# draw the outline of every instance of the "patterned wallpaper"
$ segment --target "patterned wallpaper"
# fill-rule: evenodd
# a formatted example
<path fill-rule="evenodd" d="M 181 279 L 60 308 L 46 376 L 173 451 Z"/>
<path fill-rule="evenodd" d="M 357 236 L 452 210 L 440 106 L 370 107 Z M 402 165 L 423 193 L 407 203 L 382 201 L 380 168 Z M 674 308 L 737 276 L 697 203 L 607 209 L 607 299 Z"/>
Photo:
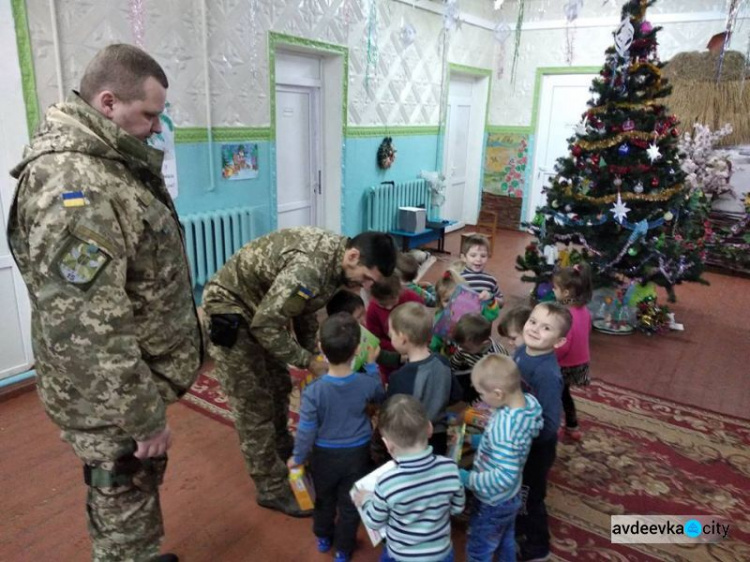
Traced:
<path fill-rule="evenodd" d="M 347 47 L 350 53 L 348 124 L 354 126 L 434 126 L 438 124 L 442 77 L 443 23 L 440 16 L 413 6 L 425 4 L 440 8 L 440 1 L 348 0 L 144 0 L 145 47 L 164 65 L 171 83 L 169 96 L 176 125 L 185 127 L 206 125 L 206 112 L 201 5 L 206 4 L 211 88 L 210 105 L 214 127 L 268 127 L 270 119 L 267 31 L 272 31 Z M 513 37 L 501 49 L 491 31 L 465 22 L 449 35 L 448 62 L 494 70 L 489 120 L 490 124 L 525 125 L 530 123 L 537 66 L 565 66 L 566 30 L 560 29 L 523 32 L 516 83 L 510 82 Z M 113 41 L 133 42 L 128 0 L 55 0 L 63 88 L 66 92 L 78 84 L 84 65 L 99 48 Z M 40 107 L 44 108 L 59 99 L 54 28 L 48 1 L 26 1 Z M 661 55 L 665 59 L 680 51 L 702 49 L 708 37 L 724 25 L 718 22 L 670 24 L 661 36 Z M 575 30 L 574 66 L 600 65 L 604 50 L 611 42 L 611 26 Z M 491 0 L 458 0 L 462 13 L 477 17 L 492 25 L 500 20 L 513 24 L 519 0 L 507 0 L 499 12 L 491 10 Z M 725 11 L 725 0 L 660 0 L 651 12 L 662 13 Z M 562 19 L 562 0 L 526 0 L 526 22 Z M 619 12 L 619 1 L 604 3 L 595 0 L 586 3 L 581 17 L 616 16 Z M 416 28 L 416 41 L 405 48 L 399 31 L 407 23 Z M 497 71 L 501 65 L 506 70 L 500 78 Z M 370 79 L 365 87 L 369 59 Z"/>

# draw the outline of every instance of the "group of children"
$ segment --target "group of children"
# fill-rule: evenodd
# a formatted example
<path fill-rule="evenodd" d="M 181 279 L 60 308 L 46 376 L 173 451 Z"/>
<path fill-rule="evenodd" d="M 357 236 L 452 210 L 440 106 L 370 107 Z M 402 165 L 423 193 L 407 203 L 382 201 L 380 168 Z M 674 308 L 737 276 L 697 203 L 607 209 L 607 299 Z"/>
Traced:
<path fill-rule="evenodd" d="M 469 517 L 466 559 L 472 561 L 542 561 L 550 558 L 550 541 L 545 500 L 548 473 L 555 459 L 558 434 L 573 439 L 581 439 L 570 386 L 589 384 L 588 341 L 591 320 L 585 305 L 591 295 L 590 273 L 586 264 L 556 270 L 552 281 L 557 302 L 515 308 L 502 315 L 498 328 L 513 355 L 492 338 L 492 321 L 497 318 L 504 299 L 493 276 L 484 270 L 490 253 L 485 237 L 470 237 L 461 248 L 461 268 L 451 268 L 433 287 L 416 283 L 418 265 L 408 253 L 399 257 L 396 276 L 373 285 L 367 310 L 361 296 L 342 289 L 327 305 L 328 316 L 320 329 L 320 346 L 329 363 L 329 373 L 304 388 L 294 452 L 288 463 L 290 469 L 309 462 L 316 492 L 313 526 L 319 552 L 335 549 L 335 562 L 350 560 L 356 541 L 360 507 L 365 526 L 384 530 L 386 542 L 380 561 L 453 561 L 450 517 L 464 511 L 467 489 L 474 498 Z M 480 402 L 493 412 L 478 442 L 471 470 L 460 469 L 447 455 L 448 406 Z M 459 284 L 478 292 L 482 310 L 460 317 L 447 338 L 433 334 L 436 314 L 428 308 L 433 303 L 439 314 Z M 380 477 L 373 493 L 357 492 L 353 501 L 349 494 L 355 482 L 370 471 L 379 444 L 397 465 Z M 368 349 L 368 362 L 361 372 L 352 372 L 352 363 L 360 344 L 361 323 L 380 340 L 380 346 Z M 372 404 L 380 405 L 374 432 L 371 424 Z M 559 427 L 563 409 L 566 423 Z"/>

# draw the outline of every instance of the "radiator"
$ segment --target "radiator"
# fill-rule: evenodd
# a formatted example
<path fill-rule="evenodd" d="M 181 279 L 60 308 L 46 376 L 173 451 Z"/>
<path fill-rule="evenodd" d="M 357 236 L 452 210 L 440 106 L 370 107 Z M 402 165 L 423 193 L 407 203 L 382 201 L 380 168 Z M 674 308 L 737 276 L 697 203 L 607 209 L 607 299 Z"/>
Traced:
<path fill-rule="evenodd" d="M 186 250 L 191 270 L 192 279 L 195 286 L 203 286 L 224 263 L 241 247 L 256 236 L 253 220 L 255 208 L 251 207 L 233 209 L 193 214 L 181 217 L 180 221 L 184 229 Z"/>
<path fill-rule="evenodd" d="M 388 182 L 372 187 L 366 192 L 365 207 L 365 230 L 373 230 L 385 232 L 398 229 L 398 208 L 404 206 L 425 207 L 428 211 L 428 218 L 431 214 L 429 204 L 430 196 L 427 182 L 423 179 L 398 183 Z"/>

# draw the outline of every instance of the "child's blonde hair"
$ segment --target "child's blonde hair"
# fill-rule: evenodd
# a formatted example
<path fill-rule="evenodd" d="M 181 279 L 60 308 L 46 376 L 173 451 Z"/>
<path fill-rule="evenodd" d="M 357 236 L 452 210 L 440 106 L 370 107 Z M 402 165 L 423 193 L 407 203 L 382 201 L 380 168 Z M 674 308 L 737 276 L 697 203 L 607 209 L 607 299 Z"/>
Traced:
<path fill-rule="evenodd" d="M 429 431 L 430 422 L 424 407 L 419 400 L 408 394 L 396 394 L 388 399 L 381 408 L 378 420 L 378 428 L 381 434 L 398 448 L 405 449 L 423 444 L 426 446 L 429 439 Z"/>
<path fill-rule="evenodd" d="M 491 354 L 484 357 L 478 361 L 472 370 L 472 381 L 475 385 L 481 386 L 483 390 L 491 391 L 498 388 L 509 394 L 517 392 L 521 387 L 521 374 L 514 360 L 508 356 Z"/>
<path fill-rule="evenodd" d="M 564 291 L 568 291 L 570 295 L 564 304 L 583 305 L 591 301 L 592 295 L 591 267 L 585 263 L 580 263 L 574 265 L 555 269 L 553 273 L 553 284 L 557 286 Z"/>
<path fill-rule="evenodd" d="M 467 283 L 454 268 L 455 264 L 452 264 L 443 274 L 439 280 L 435 283 L 436 301 L 436 308 L 439 310 L 443 308 L 443 301 L 449 299 L 458 285 Z"/>
<path fill-rule="evenodd" d="M 461 246 L 461 255 L 465 255 L 469 252 L 472 247 L 478 246 L 484 248 L 489 254 L 490 246 L 489 240 L 486 236 L 477 233 L 469 236 L 464 239 Z"/>
<path fill-rule="evenodd" d="M 418 346 L 424 346 L 429 345 L 432 337 L 433 320 L 434 314 L 429 311 L 425 306 L 420 303 L 414 302 L 407 302 L 396 307 L 391 313 L 389 317 L 389 321 L 394 331 L 407 337 L 409 343 Z"/>

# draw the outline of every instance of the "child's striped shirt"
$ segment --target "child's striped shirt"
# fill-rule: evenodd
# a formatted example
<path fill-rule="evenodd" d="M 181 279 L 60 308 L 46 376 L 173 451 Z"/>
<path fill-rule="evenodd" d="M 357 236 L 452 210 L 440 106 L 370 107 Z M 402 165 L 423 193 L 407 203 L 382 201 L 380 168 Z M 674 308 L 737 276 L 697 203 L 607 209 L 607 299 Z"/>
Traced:
<path fill-rule="evenodd" d="M 538 401 L 531 394 L 524 394 L 526 401 L 526 407 L 510 409 L 506 407 L 498 408 L 490 419 L 482 436 L 472 469 L 469 475 L 467 487 L 472 490 L 481 502 L 491 505 L 495 505 L 512 498 L 520 491 L 524 465 L 530 449 L 532 441 L 539 433 L 543 426 L 542 409 Z"/>
<path fill-rule="evenodd" d="M 398 560 L 412 560 L 422 562 L 438 562 L 446 558 L 452 549 L 450 515 L 456 515 L 464 511 L 465 495 L 456 463 L 448 458 L 434 455 L 430 446 L 422 452 L 416 455 L 395 458 L 397 466 L 379 479 L 373 494 L 365 502 L 363 508 L 363 523 L 373 529 L 380 529 L 384 527 L 389 555 Z"/>

